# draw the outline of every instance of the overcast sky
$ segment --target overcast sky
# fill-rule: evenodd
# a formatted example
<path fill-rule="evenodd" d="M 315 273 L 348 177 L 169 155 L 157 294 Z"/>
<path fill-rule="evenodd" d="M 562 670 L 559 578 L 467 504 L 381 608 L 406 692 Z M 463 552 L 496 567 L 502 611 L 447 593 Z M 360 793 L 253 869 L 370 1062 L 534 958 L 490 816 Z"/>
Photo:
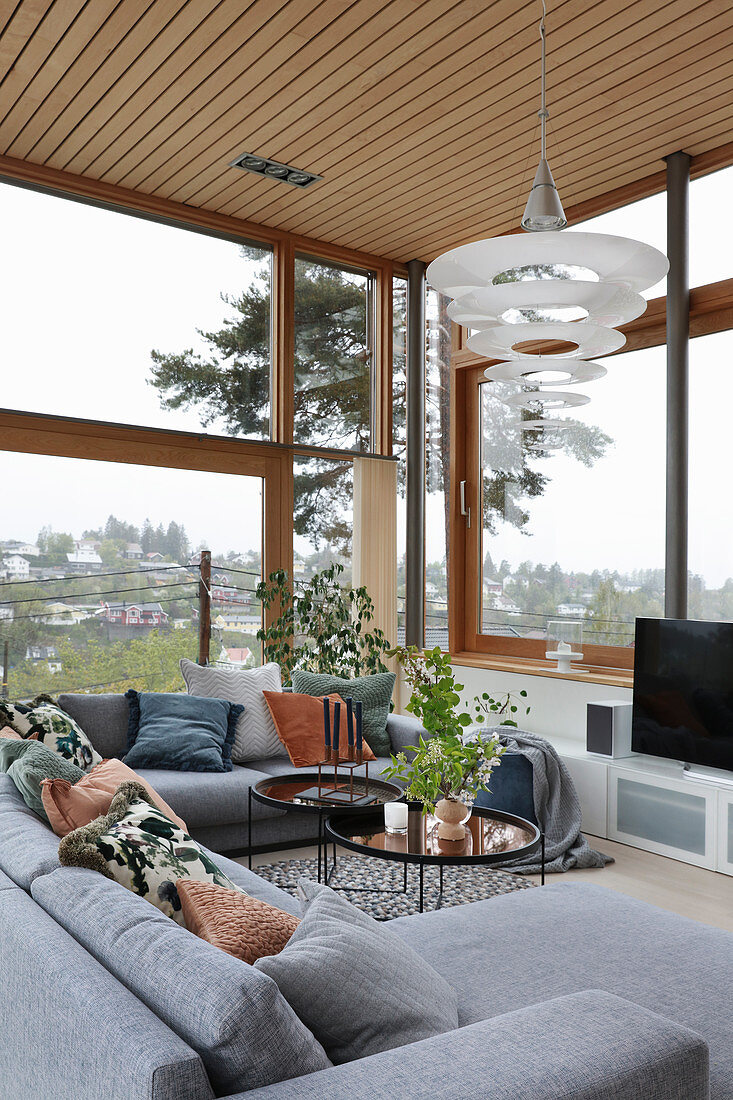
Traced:
<path fill-rule="evenodd" d="M 255 273 L 233 244 L 0 184 L 2 235 L 2 407 L 187 430 L 200 430 L 197 413 L 161 411 L 156 392 L 148 383 L 151 348 L 172 352 L 202 346 L 195 328 L 217 329 L 230 311 L 220 300 L 220 292 L 239 292 Z M 606 430 L 616 442 L 607 455 L 590 470 L 557 454 L 543 465 L 554 481 L 543 498 L 533 503 L 529 538 L 504 527 L 491 552 L 498 559 L 558 562 L 568 570 L 652 568 L 664 565 L 664 351 L 654 350 L 611 358 L 607 378 L 580 389 L 593 399 L 577 416 Z M 130 522 L 182 522 L 194 543 L 204 542 L 217 551 L 254 548 L 260 539 L 261 503 L 259 479 L 60 459 L 0 452 L 0 470 L 5 508 L 0 537 L 33 540 L 43 524 L 75 534 L 102 524 L 110 512 Z M 691 342 L 691 402 L 690 567 L 715 587 L 733 574 L 725 416 L 733 401 L 733 337 L 727 333 Z M 733 181 L 732 170 L 692 183 L 691 222 L 694 241 L 691 259 L 692 285 L 733 276 L 732 248 L 723 247 L 715 214 Z M 586 228 L 638 238 L 665 249 L 664 198 L 658 196 L 595 220 Z M 428 503 L 428 559 L 442 556 L 440 502 Z"/>

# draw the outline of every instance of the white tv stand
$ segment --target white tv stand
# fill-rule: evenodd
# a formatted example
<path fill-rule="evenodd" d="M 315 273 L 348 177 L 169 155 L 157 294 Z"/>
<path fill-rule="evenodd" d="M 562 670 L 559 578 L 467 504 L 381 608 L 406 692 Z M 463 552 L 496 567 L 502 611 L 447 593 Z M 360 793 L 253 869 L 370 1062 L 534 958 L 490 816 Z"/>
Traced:
<path fill-rule="evenodd" d="M 727 775 L 708 768 L 685 769 L 682 763 L 635 754 L 629 757 L 611 758 L 589 753 L 580 742 L 553 738 L 552 742 L 573 777 L 581 803 L 583 831 L 722 873 L 733 876 L 733 782 Z"/>

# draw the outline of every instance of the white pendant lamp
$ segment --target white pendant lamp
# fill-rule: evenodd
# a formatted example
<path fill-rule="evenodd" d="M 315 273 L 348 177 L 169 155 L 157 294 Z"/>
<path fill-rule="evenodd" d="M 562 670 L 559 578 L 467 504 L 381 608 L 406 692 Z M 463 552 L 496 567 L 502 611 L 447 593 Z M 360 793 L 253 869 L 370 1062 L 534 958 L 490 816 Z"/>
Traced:
<path fill-rule="evenodd" d="M 543 388 L 593 381 L 607 374 L 605 366 L 589 360 L 616 352 L 625 345 L 625 337 L 615 329 L 642 315 L 647 305 L 641 293 L 665 277 L 669 265 L 665 255 L 647 244 L 619 236 L 565 230 L 567 221 L 546 156 L 546 53 L 545 4 L 542 0 L 541 41 L 541 157 L 521 223 L 528 236 L 509 235 L 481 240 L 455 248 L 434 260 L 427 268 L 427 279 L 434 288 L 452 299 L 447 311 L 451 320 L 473 331 L 466 343 L 470 350 L 500 362 L 484 371 L 490 381 L 515 381 L 531 387 L 530 393 L 516 394 L 505 402 L 521 410 L 574 407 L 589 401 L 583 395 L 554 394 L 542 405 Z M 560 343 L 566 349 L 555 354 L 532 353 L 526 346 L 534 341 Z M 521 422 L 522 430 L 569 426 L 569 421 L 540 419 Z M 542 444 L 532 444 L 531 449 L 542 450 Z"/>

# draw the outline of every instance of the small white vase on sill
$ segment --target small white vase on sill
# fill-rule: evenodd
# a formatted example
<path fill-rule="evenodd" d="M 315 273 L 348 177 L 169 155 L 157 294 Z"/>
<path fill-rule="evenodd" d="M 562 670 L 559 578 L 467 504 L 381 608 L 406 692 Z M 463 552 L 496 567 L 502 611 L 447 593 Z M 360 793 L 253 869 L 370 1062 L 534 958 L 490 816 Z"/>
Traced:
<path fill-rule="evenodd" d="M 472 810 L 471 806 L 455 799 L 443 798 L 435 804 L 435 816 L 439 819 L 438 832 L 438 837 L 443 840 L 458 841 L 464 840 L 466 835 L 465 824 L 471 816 Z"/>

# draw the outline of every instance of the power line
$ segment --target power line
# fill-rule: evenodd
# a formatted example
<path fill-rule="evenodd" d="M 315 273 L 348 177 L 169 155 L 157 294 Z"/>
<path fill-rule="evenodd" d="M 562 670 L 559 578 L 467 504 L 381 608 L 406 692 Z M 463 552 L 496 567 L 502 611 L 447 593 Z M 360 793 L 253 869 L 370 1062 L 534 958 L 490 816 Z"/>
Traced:
<path fill-rule="evenodd" d="M 176 570 L 190 572 L 196 572 L 200 566 L 184 566 L 173 564 L 135 569 L 137 568 L 132 568 L 115 572 L 75 574 L 26 580 L 0 582 L 0 588 L 7 586 L 13 586 L 33 584 L 58 583 L 62 581 L 70 581 L 132 575 L 140 573 L 160 572 L 166 570 Z"/>
<path fill-rule="evenodd" d="M 147 588 L 155 592 L 161 591 L 165 589 L 189 587 L 199 582 L 193 581 L 183 581 L 154 587 L 142 585 L 131 588 L 116 590 L 104 590 L 99 592 L 77 593 L 54 594 L 47 597 L 37 597 L 18 600 L 3 600 L 2 604 L 6 607 L 47 601 L 55 601 L 85 597 L 94 597 L 108 595 L 124 595 L 130 593 L 141 592 Z"/>

